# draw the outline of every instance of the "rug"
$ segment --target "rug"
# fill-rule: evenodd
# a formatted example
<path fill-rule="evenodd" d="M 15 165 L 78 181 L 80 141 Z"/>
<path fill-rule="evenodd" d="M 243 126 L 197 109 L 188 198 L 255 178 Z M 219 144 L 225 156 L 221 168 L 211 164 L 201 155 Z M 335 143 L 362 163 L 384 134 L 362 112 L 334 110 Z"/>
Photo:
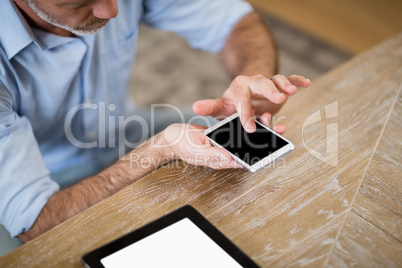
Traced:
<path fill-rule="evenodd" d="M 201 99 L 220 97 L 222 93 L 229 85 L 231 81 L 221 64 L 218 56 L 203 51 L 190 49 L 185 40 L 172 33 L 157 30 L 141 25 L 139 33 L 139 39 L 136 62 L 130 84 L 131 93 L 138 107 L 148 107 L 152 104 L 161 103 L 167 103 L 179 106 L 189 106 L 194 102 Z M 303 75 L 313 80 L 329 70 L 349 59 L 352 55 L 313 37 L 277 19 L 260 12 L 263 19 L 271 29 L 279 49 L 279 73 L 286 75 L 295 73 Z"/>

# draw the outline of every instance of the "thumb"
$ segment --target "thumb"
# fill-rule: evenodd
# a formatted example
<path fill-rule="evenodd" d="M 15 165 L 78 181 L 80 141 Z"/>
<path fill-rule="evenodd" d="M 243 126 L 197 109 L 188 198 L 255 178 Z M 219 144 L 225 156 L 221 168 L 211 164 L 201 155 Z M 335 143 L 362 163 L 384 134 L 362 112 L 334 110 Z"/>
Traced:
<path fill-rule="evenodd" d="M 192 107 L 194 112 L 195 113 L 199 115 L 206 116 L 214 116 L 222 109 L 222 105 L 218 100 L 206 99 L 205 100 L 201 100 L 194 103 Z"/>
<path fill-rule="evenodd" d="M 226 106 L 224 102 L 221 98 L 213 100 L 209 99 L 201 100 L 194 103 L 192 107 L 194 112 L 195 113 L 199 115 L 206 116 L 218 117 L 223 115 L 226 116 L 230 115 L 235 112 L 235 107 L 232 107 L 232 110 L 227 104 Z"/>

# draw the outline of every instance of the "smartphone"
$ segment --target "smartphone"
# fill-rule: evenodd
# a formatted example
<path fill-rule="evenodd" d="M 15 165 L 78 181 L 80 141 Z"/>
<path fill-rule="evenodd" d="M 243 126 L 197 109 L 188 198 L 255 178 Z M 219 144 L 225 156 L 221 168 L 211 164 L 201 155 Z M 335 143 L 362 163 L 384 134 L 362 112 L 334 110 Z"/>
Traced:
<path fill-rule="evenodd" d="M 204 133 L 213 145 L 227 150 L 232 156 L 234 160 L 249 170 L 255 172 L 264 167 L 270 166 L 276 160 L 283 157 L 294 149 L 293 143 L 267 127 L 255 120 L 256 126 L 256 131 L 253 133 L 246 132 L 241 124 L 240 119 L 237 113 L 221 121 L 215 125 L 204 131 Z"/>

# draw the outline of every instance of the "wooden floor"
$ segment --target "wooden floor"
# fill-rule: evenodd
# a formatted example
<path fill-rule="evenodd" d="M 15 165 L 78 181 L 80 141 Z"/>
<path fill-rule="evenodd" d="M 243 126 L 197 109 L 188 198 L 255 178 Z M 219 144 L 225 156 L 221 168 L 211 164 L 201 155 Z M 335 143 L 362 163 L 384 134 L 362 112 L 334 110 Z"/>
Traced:
<path fill-rule="evenodd" d="M 326 0 L 249 0 L 254 6 L 301 29 L 334 45 L 349 52 L 356 53 L 365 50 L 389 37 L 393 36 L 402 31 L 402 1 L 398 0 Z"/>

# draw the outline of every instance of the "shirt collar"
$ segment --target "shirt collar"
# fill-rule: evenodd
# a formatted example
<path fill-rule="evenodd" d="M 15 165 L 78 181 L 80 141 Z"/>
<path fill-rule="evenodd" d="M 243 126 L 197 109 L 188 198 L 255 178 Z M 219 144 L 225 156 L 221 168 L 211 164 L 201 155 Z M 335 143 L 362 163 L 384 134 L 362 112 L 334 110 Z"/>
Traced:
<path fill-rule="evenodd" d="M 13 0 L 0 0 L 0 46 L 2 46 L 9 60 L 13 58 L 16 54 L 33 42 L 37 43 L 43 50 L 43 48 L 34 35 L 31 28 L 28 24 L 23 16 L 15 4 Z"/>

